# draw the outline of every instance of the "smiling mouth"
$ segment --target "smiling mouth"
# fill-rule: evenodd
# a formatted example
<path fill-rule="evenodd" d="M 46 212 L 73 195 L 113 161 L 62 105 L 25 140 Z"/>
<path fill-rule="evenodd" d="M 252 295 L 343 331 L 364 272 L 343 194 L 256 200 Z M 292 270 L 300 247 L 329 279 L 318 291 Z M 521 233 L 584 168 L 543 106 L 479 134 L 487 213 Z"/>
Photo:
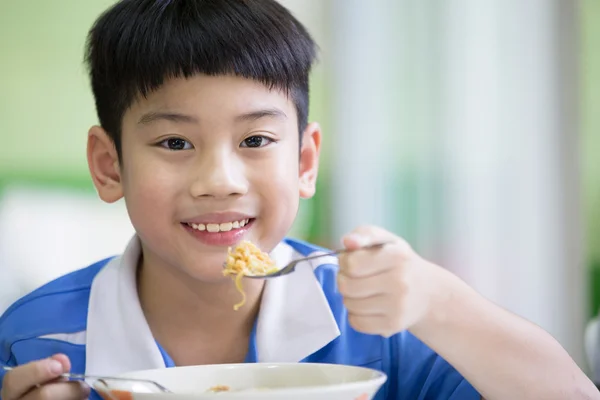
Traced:
<path fill-rule="evenodd" d="M 251 219 L 243 219 L 243 220 L 227 222 L 218 224 L 214 223 L 203 224 L 189 223 L 184 224 L 195 230 L 200 231 L 205 231 L 209 233 L 229 232 L 235 230 L 240 229 L 252 222 L 255 219 L 249 218 Z"/>

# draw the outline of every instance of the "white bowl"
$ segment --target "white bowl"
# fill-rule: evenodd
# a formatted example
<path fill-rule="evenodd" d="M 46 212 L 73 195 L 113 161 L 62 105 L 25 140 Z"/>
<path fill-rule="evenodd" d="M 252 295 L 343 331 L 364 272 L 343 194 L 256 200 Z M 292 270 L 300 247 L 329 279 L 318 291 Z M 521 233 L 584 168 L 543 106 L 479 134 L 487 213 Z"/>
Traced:
<path fill-rule="evenodd" d="M 113 396 L 102 395 L 107 399 L 122 400 L 212 400 L 247 399 L 294 400 L 372 400 L 388 377 L 382 372 L 366 368 L 333 364 L 291 363 L 269 364 L 265 363 L 210 365 L 170 368 L 133 372 L 121 375 L 120 378 L 128 378 L 152 380 L 168 388 L 174 393 L 143 393 L 144 388 L 134 388 L 131 383 L 120 381 L 105 381 Z M 217 386 L 227 386 L 231 390 L 211 394 L 210 389 Z M 95 383 L 95 388 L 100 392 L 100 387 Z"/>

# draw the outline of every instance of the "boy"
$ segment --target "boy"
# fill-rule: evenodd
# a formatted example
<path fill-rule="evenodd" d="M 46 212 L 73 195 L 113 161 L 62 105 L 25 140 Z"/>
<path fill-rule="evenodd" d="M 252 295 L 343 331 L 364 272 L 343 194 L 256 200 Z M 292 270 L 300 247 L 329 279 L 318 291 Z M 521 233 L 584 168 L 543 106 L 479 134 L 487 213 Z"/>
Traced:
<path fill-rule="evenodd" d="M 295 217 L 300 199 L 314 195 L 321 138 L 319 125 L 307 123 L 309 71 L 315 55 L 315 45 L 302 25 L 274 0 L 122 0 L 101 16 L 89 34 L 87 57 L 100 125 L 89 130 L 87 154 L 91 175 L 100 197 L 110 203 L 124 197 L 136 234 L 121 257 L 106 260 L 51 282 L 17 302 L 0 320 L 0 363 L 16 368 L 4 376 L 1 399 L 83 399 L 89 397 L 89 387 L 55 380 L 64 371 L 109 376 L 132 370 L 199 364 L 243 362 L 325 362 L 366 366 L 382 370 L 390 377 L 376 399 L 600 399 L 594 387 L 561 347 L 547 333 L 488 302 L 447 271 L 420 258 L 401 238 L 376 227 L 357 228 L 342 240 L 347 249 L 379 241 L 389 243 L 378 250 L 360 251 L 299 266 L 295 274 L 270 281 L 245 280 L 247 303 L 237 311 L 231 310 L 240 297 L 230 279 L 221 274 L 227 248 L 245 238 L 269 252 L 280 267 L 292 259 L 321 251 L 313 245 L 284 238 Z"/>

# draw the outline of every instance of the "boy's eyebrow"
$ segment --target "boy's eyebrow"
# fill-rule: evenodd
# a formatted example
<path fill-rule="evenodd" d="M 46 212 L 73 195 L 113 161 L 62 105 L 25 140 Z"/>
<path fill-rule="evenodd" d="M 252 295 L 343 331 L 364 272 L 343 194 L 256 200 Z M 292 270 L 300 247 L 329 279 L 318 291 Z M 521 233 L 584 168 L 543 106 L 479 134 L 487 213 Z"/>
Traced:
<path fill-rule="evenodd" d="M 138 122 L 138 124 L 145 125 L 160 120 L 164 120 L 172 122 L 185 123 L 193 123 L 197 124 L 199 122 L 197 118 L 189 115 L 172 112 L 148 112 L 142 116 Z"/>
<path fill-rule="evenodd" d="M 262 118 L 269 117 L 279 119 L 287 119 L 287 115 L 281 110 L 277 108 L 268 108 L 266 109 L 262 109 L 249 112 L 239 115 L 235 118 L 237 122 L 251 121 L 255 121 Z"/>
<path fill-rule="evenodd" d="M 163 120 L 180 123 L 191 123 L 198 124 L 199 120 L 195 116 L 172 112 L 148 112 L 139 119 L 138 124 L 143 125 L 149 124 L 159 120 Z M 238 115 L 235 119 L 240 122 L 245 121 L 254 121 L 263 118 L 270 117 L 280 119 L 287 119 L 287 115 L 281 110 L 277 108 L 269 108 L 267 109 L 263 109 L 252 111 Z"/>

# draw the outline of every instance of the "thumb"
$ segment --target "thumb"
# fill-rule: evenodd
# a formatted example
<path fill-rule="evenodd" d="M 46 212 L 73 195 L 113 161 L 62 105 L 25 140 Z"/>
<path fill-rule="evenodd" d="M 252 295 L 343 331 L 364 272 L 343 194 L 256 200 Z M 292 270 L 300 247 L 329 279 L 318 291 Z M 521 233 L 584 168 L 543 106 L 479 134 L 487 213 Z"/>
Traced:
<path fill-rule="evenodd" d="M 71 366 L 70 359 L 64 354 L 56 354 L 51 357 L 51 359 L 52 359 L 59 362 L 62 366 L 63 370 L 63 372 L 69 372 L 71 368 Z"/>

